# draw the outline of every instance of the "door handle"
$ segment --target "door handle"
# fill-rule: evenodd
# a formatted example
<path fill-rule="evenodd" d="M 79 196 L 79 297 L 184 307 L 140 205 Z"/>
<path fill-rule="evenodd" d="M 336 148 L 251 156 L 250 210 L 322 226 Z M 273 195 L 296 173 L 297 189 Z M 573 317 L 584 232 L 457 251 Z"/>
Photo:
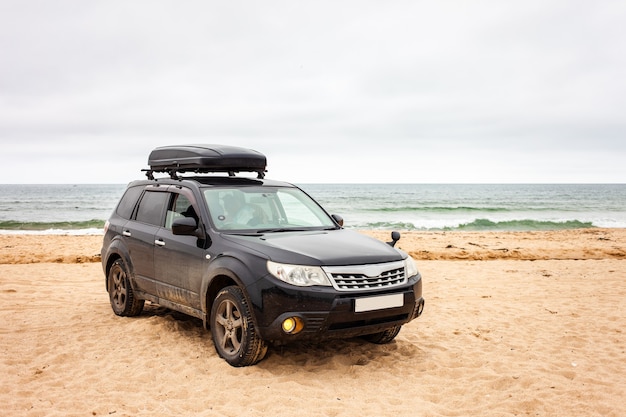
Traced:
<path fill-rule="evenodd" d="M 130 231 L 126 230 L 122 232 L 122 235 L 126 237 L 130 237 L 131 235 Z"/>
<path fill-rule="evenodd" d="M 159 239 L 154 241 L 155 245 L 160 246 L 165 246 L 165 242 L 163 240 Z"/>

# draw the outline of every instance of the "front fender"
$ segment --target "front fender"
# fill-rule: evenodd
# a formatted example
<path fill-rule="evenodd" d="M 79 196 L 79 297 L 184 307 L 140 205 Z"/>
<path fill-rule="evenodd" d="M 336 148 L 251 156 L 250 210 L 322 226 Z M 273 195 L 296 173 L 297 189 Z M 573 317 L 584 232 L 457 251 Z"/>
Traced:
<path fill-rule="evenodd" d="M 248 291 L 248 287 L 259 279 L 265 272 L 265 260 L 252 260 L 245 262 L 231 255 L 220 255 L 210 262 L 201 284 L 201 309 L 205 318 L 205 327 L 209 317 L 213 301 L 217 293 L 223 288 L 230 285 L 236 285 L 241 288 L 248 303 L 252 308 L 260 302 L 259 297 L 255 297 Z M 253 319 L 256 325 L 256 316 Z"/>

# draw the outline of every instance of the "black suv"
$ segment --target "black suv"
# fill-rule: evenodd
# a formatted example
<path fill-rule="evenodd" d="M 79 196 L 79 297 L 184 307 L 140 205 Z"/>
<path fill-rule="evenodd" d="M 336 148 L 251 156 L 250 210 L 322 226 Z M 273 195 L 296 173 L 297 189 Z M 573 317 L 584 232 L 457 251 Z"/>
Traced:
<path fill-rule="evenodd" d="M 268 344 L 281 344 L 296 341 L 361 336 L 375 343 L 387 343 L 394 339 L 402 325 L 418 317 L 424 306 L 421 277 L 412 259 L 404 252 L 393 247 L 400 235 L 394 232 L 390 243 L 385 243 L 345 229 L 339 216 L 329 214 L 301 189 L 291 184 L 264 179 L 266 158 L 256 151 L 222 145 L 192 145 L 156 148 L 150 155 L 146 172 L 148 179 L 131 182 L 105 226 L 102 253 L 102 262 L 112 309 L 119 316 L 134 316 L 141 313 L 145 300 L 200 318 L 211 331 L 217 353 L 233 366 L 253 365 L 265 357 Z M 241 172 L 257 172 L 256 179 L 234 175 Z M 161 178 L 155 178 L 154 173 L 169 173 Z"/>

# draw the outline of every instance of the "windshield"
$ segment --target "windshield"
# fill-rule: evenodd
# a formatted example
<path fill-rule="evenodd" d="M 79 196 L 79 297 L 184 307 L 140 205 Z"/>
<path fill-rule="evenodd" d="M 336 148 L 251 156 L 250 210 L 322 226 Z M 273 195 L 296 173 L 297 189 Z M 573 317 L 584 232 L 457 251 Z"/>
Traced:
<path fill-rule="evenodd" d="M 213 188 L 204 190 L 204 196 L 207 203 L 212 220 L 217 230 L 229 230 L 263 232 L 298 230 L 305 230 L 337 227 L 332 219 L 307 195 L 297 188 L 265 187 L 249 186 L 251 187 L 225 188 Z"/>

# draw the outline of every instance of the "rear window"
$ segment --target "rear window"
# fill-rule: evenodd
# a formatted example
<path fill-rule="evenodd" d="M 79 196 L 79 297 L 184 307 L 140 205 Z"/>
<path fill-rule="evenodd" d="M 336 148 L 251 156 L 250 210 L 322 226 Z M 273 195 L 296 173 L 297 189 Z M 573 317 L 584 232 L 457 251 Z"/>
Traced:
<path fill-rule="evenodd" d="M 116 212 L 119 216 L 125 219 L 130 219 L 139 197 L 143 189 L 144 188 L 140 186 L 135 186 L 137 187 L 128 188 L 118 204 Z"/>
<path fill-rule="evenodd" d="M 136 220 L 143 223 L 159 226 L 163 226 L 163 214 L 169 198 L 170 194 L 165 192 L 154 192 L 146 191 L 139 204 L 137 211 Z"/>

